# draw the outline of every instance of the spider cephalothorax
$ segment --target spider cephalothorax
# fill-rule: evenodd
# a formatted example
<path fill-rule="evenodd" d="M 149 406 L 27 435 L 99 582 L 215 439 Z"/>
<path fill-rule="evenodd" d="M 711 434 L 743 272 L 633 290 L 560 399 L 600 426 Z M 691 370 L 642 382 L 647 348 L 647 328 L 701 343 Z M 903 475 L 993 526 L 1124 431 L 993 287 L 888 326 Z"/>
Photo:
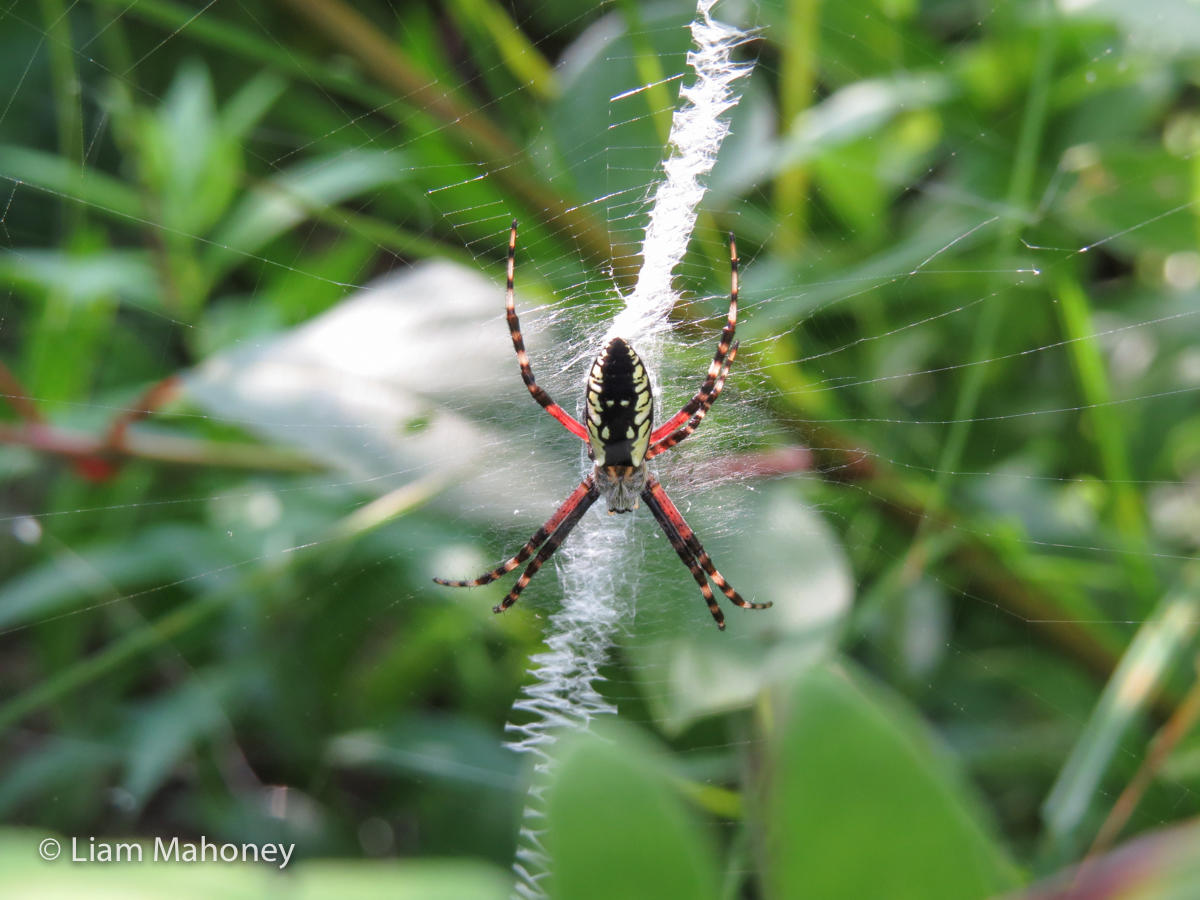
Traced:
<path fill-rule="evenodd" d="M 731 295 L 726 325 L 704 382 L 689 403 L 656 430 L 652 426 L 653 395 L 648 374 L 636 351 L 621 337 L 611 339 L 594 361 L 587 380 L 585 425 L 569 415 L 535 382 L 515 310 L 513 285 L 517 223 L 512 222 L 507 263 L 506 314 L 522 377 L 533 398 L 572 433 L 588 443 L 594 468 L 553 515 L 514 556 L 495 569 L 470 581 L 433 580 L 446 586 L 477 586 L 492 582 L 538 553 L 503 601 L 493 609 L 498 614 L 513 604 L 532 578 L 597 499 L 603 495 L 610 513 L 629 513 L 644 501 L 670 542 L 695 579 L 719 628 L 724 628 L 724 617 L 708 584 L 709 578 L 736 606 L 761 610 L 772 604 L 746 602 L 719 573 L 696 536 L 645 463 L 689 436 L 699 425 L 722 390 L 738 348 L 734 338 L 737 318 L 738 264 L 735 241 L 730 235 Z"/>

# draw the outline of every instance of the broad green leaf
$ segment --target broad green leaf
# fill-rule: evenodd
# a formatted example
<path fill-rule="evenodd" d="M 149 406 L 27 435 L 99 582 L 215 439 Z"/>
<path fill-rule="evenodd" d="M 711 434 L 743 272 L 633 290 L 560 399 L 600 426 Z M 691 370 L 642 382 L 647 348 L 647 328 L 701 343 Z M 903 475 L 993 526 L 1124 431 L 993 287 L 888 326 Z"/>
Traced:
<path fill-rule="evenodd" d="M 262 119 L 287 88 L 287 83 L 281 77 L 269 72 L 264 72 L 251 79 L 228 101 L 220 112 L 221 127 L 227 136 L 237 139 L 244 138 Z"/>
<path fill-rule="evenodd" d="M 1148 252 L 1165 254 L 1177 251 L 1193 251 L 1196 246 L 1192 166 L 1189 160 L 1175 156 L 1158 146 L 1145 146 L 1124 142 L 1084 144 L 1073 148 L 1064 159 L 1064 166 L 1073 172 L 1075 184 L 1054 211 L 1056 218 L 1085 241 L 1104 240 L 1109 252 L 1132 254 Z"/>
<path fill-rule="evenodd" d="M 634 223 L 622 223 L 630 208 L 630 201 L 645 192 L 646 176 L 659 166 L 664 155 L 655 117 L 660 111 L 653 99 L 665 92 L 644 89 L 645 81 L 638 71 L 638 54 L 622 14 L 613 11 L 592 23 L 564 50 L 558 69 L 561 94 L 548 109 L 545 117 L 557 151 L 554 161 L 565 163 L 579 196 L 602 198 L 616 210 L 615 241 L 640 239 Z M 681 22 L 678 11 L 662 5 L 642 6 L 639 40 L 655 53 L 664 72 L 678 72 L 692 38 Z M 665 86 L 669 103 L 678 103 L 680 82 L 674 80 Z"/>
<path fill-rule="evenodd" d="M 654 534 L 655 552 L 645 561 L 644 594 L 638 601 L 638 626 L 624 643 L 651 709 L 667 733 L 678 734 L 699 718 L 750 706 L 767 685 L 792 678 L 796 672 L 824 657 L 837 637 L 853 596 L 851 573 L 840 545 L 825 523 L 802 504 L 793 485 L 767 483 L 751 491 L 738 484 L 696 493 L 698 510 L 688 516 L 724 576 L 749 600 L 774 602 L 769 610 L 741 610 L 717 594 L 726 616 L 726 631 L 717 631 L 698 588 L 662 536 Z M 720 511 L 720 517 L 747 523 L 734 540 L 705 528 L 706 508 Z"/>
<path fill-rule="evenodd" d="M 423 779 L 444 779 L 475 790 L 488 789 L 510 794 L 519 788 L 516 756 L 502 747 L 496 737 L 469 720 L 438 716 L 408 716 L 387 733 L 359 732 L 337 736 L 329 743 L 328 758 L 334 764 L 344 768 L 398 773 Z"/>
<path fill-rule="evenodd" d="M 937 747 L 911 712 L 860 676 L 826 668 L 811 669 L 794 683 L 769 748 L 769 763 L 763 783 L 768 897 L 866 898 L 871 897 L 962 900 L 987 897 L 1016 886 L 1015 876 L 980 809 L 941 748 Z"/>
<path fill-rule="evenodd" d="M 605 728 L 601 735 L 575 734 L 563 743 L 547 792 L 544 843 L 549 856 L 550 895 L 559 900 L 639 900 L 716 900 L 719 883 L 713 839 L 695 817 L 672 782 L 664 759 L 641 737 L 626 728 Z"/>

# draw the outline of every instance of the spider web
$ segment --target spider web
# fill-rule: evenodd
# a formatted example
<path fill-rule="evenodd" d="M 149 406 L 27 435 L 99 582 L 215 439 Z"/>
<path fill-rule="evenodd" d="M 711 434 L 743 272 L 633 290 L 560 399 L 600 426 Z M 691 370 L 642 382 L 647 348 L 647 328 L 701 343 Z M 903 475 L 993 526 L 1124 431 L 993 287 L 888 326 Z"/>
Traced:
<path fill-rule="evenodd" d="M 50 422 L 74 434 L 99 433 L 190 345 L 181 402 L 132 429 L 159 458 L 109 489 L 48 463 L 43 450 L 6 442 L 8 581 L 0 592 L 0 632 L 22 658 L 37 635 L 92 634 L 98 659 L 137 657 L 111 628 L 145 628 L 178 605 L 197 620 L 246 596 L 274 597 L 267 620 L 288 620 L 270 583 L 296 577 L 301 608 L 368 580 L 397 584 L 359 617 L 379 631 L 435 605 L 486 621 L 496 593 L 435 593 L 430 576 L 471 577 L 512 552 L 567 494 L 587 465 L 578 445 L 530 402 L 517 380 L 501 304 L 507 222 L 520 217 L 516 301 L 538 381 L 575 413 L 585 369 L 612 328 L 635 334 L 655 373 L 659 422 L 695 392 L 715 345 L 728 295 L 725 230 L 743 247 L 741 350 L 727 390 L 697 434 L 655 463 L 663 483 L 725 574 L 747 598 L 775 600 L 767 614 L 728 610 L 729 631 L 718 635 L 691 580 L 647 515 L 608 518 L 599 503 L 508 616 L 541 628 L 551 650 L 564 639 L 563 598 L 574 598 L 586 653 L 569 692 L 591 713 L 617 713 L 686 742 L 696 763 L 748 739 L 705 731 L 713 715 L 743 708 L 764 684 L 845 645 L 901 684 L 964 682 L 926 710 L 959 747 L 976 746 L 954 726 L 1011 689 L 1084 730 L 1097 691 L 1055 671 L 1053 689 L 1020 672 L 1020 660 L 1048 640 L 1076 668 L 1099 666 L 1093 648 L 1124 641 L 1167 609 L 1183 609 L 1173 655 L 1196 624 L 1188 595 L 1170 592 L 1195 550 L 1194 329 L 1200 258 L 1194 249 L 1193 126 L 1151 59 L 1192 60 L 1195 50 L 1169 4 L 1131 20 L 1119 4 L 1066 5 L 1045 15 L 1097 17 L 1084 54 L 1047 40 L 1020 58 L 1034 72 L 1081 58 L 1071 97 L 1035 87 L 1017 119 L 989 120 L 988 77 L 1001 63 L 971 49 L 1013 12 L 983 4 L 974 20 L 928 9 L 929 28 L 960 29 L 961 60 L 910 47 L 889 66 L 877 34 L 904 13 L 880 4 L 853 24 L 830 13 L 821 38 L 839 51 L 822 93 L 786 136 L 773 133 L 772 92 L 785 74 L 769 35 L 788 25 L 772 6 L 717 7 L 717 16 L 768 36 L 737 51 L 753 63 L 672 287 L 681 294 L 669 318 L 618 326 L 634 283 L 680 85 L 689 83 L 690 4 L 662 4 L 631 20 L 618 8 L 538 22 L 549 7 L 523 8 L 514 18 L 554 66 L 560 94 L 532 129 L 521 120 L 529 88 L 504 88 L 512 59 L 491 59 L 404 86 L 347 92 L 343 73 L 271 8 L 203 6 L 177 20 L 128 5 L 12 4 L 3 11 L 6 33 L 37 48 L 9 58 L 0 111 L 0 238 L 7 295 L 0 309 L 6 363 L 34 388 L 5 387 L 19 424 L 25 394 Z M 315 473 L 157 481 L 169 433 L 259 439 L 322 467 Z M 1163 120 L 1156 169 L 1146 173 L 1088 86 L 1100 82 L 1153 108 Z M 208 120 L 207 154 L 242 152 L 242 180 L 221 186 L 200 161 L 173 180 L 152 169 L 176 127 Z M 198 64 L 232 23 L 255 35 L 273 74 L 251 61 L 244 90 Z M 473 109 L 439 116 L 439 103 L 488 96 L 473 112 L 523 135 L 527 157 L 473 138 L 479 153 L 446 152 Z M 86 672 L 80 688 L 44 673 L 13 678 L 7 725 L 86 688 Z M 55 379 L 66 345 L 88 356 L 87 335 L 109 335 L 111 359 L 135 352 L 137 380 L 115 363 Z M 1182 765 L 1137 826 L 1152 827 L 1196 806 L 1192 772 Z M 128 578 L 104 533 L 131 515 L 154 567 Z M 184 623 L 154 644 L 158 666 L 201 684 Z M 1128 595 L 1043 575 L 1048 559 L 1119 573 Z M 205 688 L 206 721 L 241 755 L 236 707 Z M 770 185 L 797 166 L 817 183 L 814 203 L 788 208 Z M 9 734 L 5 758 L 25 766 L 41 750 L 66 746 L 37 729 Z M 411 48 L 438 31 L 435 16 L 393 8 L 399 43 Z M 1093 460 L 1045 466 L 1040 448 L 1080 431 Z M 397 828 L 374 813 L 359 836 L 365 852 L 394 846 Z M 161 265 L 220 273 L 228 290 L 156 276 Z M 987 384 L 1018 367 L 1028 372 L 1029 392 L 992 397 Z M 1066 834 L 1082 814 L 1046 786 L 1053 823 Z M 1017 147 L 1008 183 L 994 183 L 983 162 Z M 121 178 L 162 189 L 159 207 L 134 204 Z M 890 203 L 904 212 L 895 240 L 855 240 L 881 229 Z M 59 97 L 57 128 L 28 129 L 47 95 Z M 1124 765 L 1145 754 L 1146 734 L 1115 736 Z M 990 553 L 976 580 L 952 578 L 957 560 Z M 321 128 L 302 127 L 288 90 L 320 112 Z M 1065 136 L 1045 133 L 1046 110 L 1069 110 Z M 481 642 L 524 626 L 485 622 L 470 637 Z M 940 136 L 939 110 L 959 104 L 958 132 Z M 219 313 L 200 318 L 187 299 L 208 293 Z M 361 558 L 345 548 L 375 538 L 390 548 Z M 1054 732 L 1056 767 L 1067 764 L 1073 740 Z M 517 699 L 525 658 L 509 668 L 508 702 Z M 139 139 L 132 108 L 161 116 Z M 554 196 L 523 192 L 530 166 Z M 6 801 L 13 821 L 42 821 L 17 801 Z M 196 539 L 195 512 L 225 542 Z M 1043 145 L 1057 148 L 1049 172 L 1032 163 Z M 536 688 L 510 720 L 525 728 Z M 1098 359 L 1109 373 L 1106 385 L 1086 374 Z M 1127 428 L 1131 451 L 1104 441 Z M 322 571 L 316 581 L 291 574 L 301 564 Z M 1012 747 L 1004 722 L 986 737 Z M 971 73 L 957 80 L 940 73 L 950 63 Z M 374 743 L 340 744 L 368 757 Z M 1037 804 L 1019 797 L 1015 821 Z M 865 258 L 843 255 L 836 234 Z M 287 307 L 289 289 L 311 305 Z"/>

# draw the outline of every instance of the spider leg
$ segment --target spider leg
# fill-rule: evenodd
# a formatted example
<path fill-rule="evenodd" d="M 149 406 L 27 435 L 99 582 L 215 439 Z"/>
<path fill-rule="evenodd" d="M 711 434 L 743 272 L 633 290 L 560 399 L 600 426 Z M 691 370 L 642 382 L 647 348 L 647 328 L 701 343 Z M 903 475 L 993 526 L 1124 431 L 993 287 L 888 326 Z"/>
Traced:
<path fill-rule="evenodd" d="M 652 433 L 650 442 L 653 444 L 672 434 L 675 430 L 686 423 L 703 405 L 712 393 L 732 344 L 736 329 L 738 306 L 738 267 L 739 263 L 734 236 L 730 234 L 731 287 L 731 298 L 726 322 L 716 352 L 700 389 L 682 409 Z"/>
<path fill-rule="evenodd" d="M 532 561 L 527 567 L 506 597 L 492 609 L 494 613 L 501 613 L 515 603 L 522 592 L 547 559 L 549 559 L 575 526 L 583 515 L 599 496 L 599 492 L 595 487 L 592 476 L 588 477 L 581 486 L 587 485 L 588 489 L 571 507 L 571 500 L 562 508 L 568 511 Z"/>
<path fill-rule="evenodd" d="M 712 405 L 721 394 L 731 365 L 736 357 L 738 341 L 731 346 L 730 351 L 710 394 L 697 410 L 688 423 L 652 446 L 646 455 L 646 459 L 650 459 L 668 450 L 688 437 L 698 428 Z"/>
<path fill-rule="evenodd" d="M 514 291 L 515 252 L 517 232 L 517 221 L 513 220 L 511 227 L 506 270 L 506 315 L 514 348 L 521 371 L 522 378 L 533 398 L 537 402 L 569 431 L 586 442 L 588 437 L 585 427 L 572 417 L 553 401 L 549 394 L 536 383 L 524 344 L 518 316 L 515 310 Z"/>
<path fill-rule="evenodd" d="M 701 567 L 727 598 L 740 607 L 748 609 L 764 609 L 772 606 L 772 602 L 752 603 L 743 599 L 718 571 L 697 537 L 668 496 L 656 478 L 650 475 L 642 494 L 648 505 L 653 501 L 659 505 L 663 513 L 676 530 L 683 541 L 692 552 Z"/>
<path fill-rule="evenodd" d="M 680 535 L 678 530 L 649 490 L 645 490 L 642 495 L 647 506 L 666 535 L 673 548 L 681 560 L 688 569 L 697 583 L 712 615 L 719 629 L 725 630 L 724 616 L 716 601 L 708 581 L 698 563 L 694 554 Z"/>
<path fill-rule="evenodd" d="M 586 497 L 591 492 L 595 490 L 592 476 L 590 474 L 572 493 L 547 522 L 542 525 L 522 548 L 511 558 L 496 568 L 472 580 L 448 580 L 434 577 L 434 581 L 441 585 L 457 587 L 471 587 L 484 585 L 494 581 L 516 568 L 533 554 Z"/>

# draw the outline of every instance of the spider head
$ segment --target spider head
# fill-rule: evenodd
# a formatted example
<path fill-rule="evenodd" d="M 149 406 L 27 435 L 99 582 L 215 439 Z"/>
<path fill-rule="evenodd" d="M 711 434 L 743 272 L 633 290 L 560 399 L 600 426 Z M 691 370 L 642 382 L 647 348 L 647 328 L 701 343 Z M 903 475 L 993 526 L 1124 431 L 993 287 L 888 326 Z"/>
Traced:
<path fill-rule="evenodd" d="M 630 512 L 637 508 L 640 494 L 646 484 L 647 470 L 645 466 L 606 466 L 596 465 L 594 476 L 598 490 L 604 497 L 610 513 L 623 513 Z"/>

